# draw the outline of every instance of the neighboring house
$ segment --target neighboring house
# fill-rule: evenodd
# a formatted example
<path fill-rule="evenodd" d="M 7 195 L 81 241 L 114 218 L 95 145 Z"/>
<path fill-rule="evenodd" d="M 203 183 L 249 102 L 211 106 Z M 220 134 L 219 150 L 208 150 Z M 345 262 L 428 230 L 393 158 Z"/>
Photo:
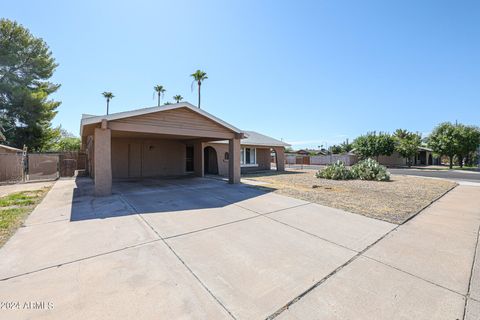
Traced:
<path fill-rule="evenodd" d="M 22 154 L 23 152 L 23 150 L 8 146 L 0 144 L 0 154 Z"/>
<path fill-rule="evenodd" d="M 292 152 L 298 155 L 306 156 L 315 155 L 324 155 L 328 153 L 327 151 L 322 149 L 323 150 L 307 149 L 302 149 Z"/>
<path fill-rule="evenodd" d="M 241 171 L 270 169 L 271 152 L 276 154 L 277 170 L 284 171 L 284 149 L 288 144 L 251 131 L 243 131 L 188 103 L 181 103 L 142 109 L 100 116 L 82 115 L 80 133 L 82 141 L 82 148 L 87 154 L 87 169 L 90 175 L 95 181 L 95 192 L 98 196 L 111 194 L 112 179 L 186 175 L 191 173 L 200 176 L 207 174 L 220 174 L 228 177 L 230 183 L 239 183 Z"/>
<path fill-rule="evenodd" d="M 436 165 L 440 164 L 440 158 L 434 156 L 432 150 L 426 147 L 418 147 L 418 152 L 416 156 L 412 159 L 412 165 Z M 378 162 L 383 165 L 388 166 L 404 166 L 408 165 L 407 159 L 403 157 L 396 151 L 389 156 L 378 156 Z M 350 152 L 355 153 L 355 148 Z"/>

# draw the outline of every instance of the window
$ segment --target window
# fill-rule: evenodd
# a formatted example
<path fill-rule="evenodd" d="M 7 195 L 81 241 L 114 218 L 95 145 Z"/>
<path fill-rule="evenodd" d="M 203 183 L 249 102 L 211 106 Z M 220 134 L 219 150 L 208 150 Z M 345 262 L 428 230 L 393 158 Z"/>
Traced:
<path fill-rule="evenodd" d="M 241 165 L 244 166 L 257 166 L 256 157 L 256 148 L 250 148 L 246 147 L 248 148 L 241 148 Z"/>
<path fill-rule="evenodd" d="M 224 156 L 224 160 L 229 160 L 229 153 L 227 152 L 225 152 Z"/>

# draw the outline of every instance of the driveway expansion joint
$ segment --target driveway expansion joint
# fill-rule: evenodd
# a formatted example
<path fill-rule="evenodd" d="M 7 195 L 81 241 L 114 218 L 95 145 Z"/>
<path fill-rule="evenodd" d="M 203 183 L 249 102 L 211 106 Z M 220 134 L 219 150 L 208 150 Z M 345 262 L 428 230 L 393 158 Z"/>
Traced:
<path fill-rule="evenodd" d="M 213 293 L 193 271 L 172 247 L 167 243 L 166 239 L 162 237 L 148 221 L 140 214 L 138 210 L 134 205 L 129 203 L 129 202 L 121 196 L 119 197 L 126 202 L 137 214 L 144 222 L 147 226 L 151 228 L 152 230 L 159 238 L 159 239 L 155 241 L 162 241 L 167 247 L 184 266 L 189 272 L 199 283 L 210 295 L 226 312 L 230 315 L 232 319 L 237 320 L 237 318 L 233 315 L 231 311 L 227 309 L 225 305 L 221 302 L 219 298 L 214 295 Z"/>
<path fill-rule="evenodd" d="M 383 235 L 375 241 L 359 252 L 343 264 L 338 267 L 329 274 L 315 283 L 289 302 L 266 318 L 266 320 L 271 320 L 275 318 L 288 309 L 294 304 L 300 300 L 305 296 L 311 292 L 316 288 L 321 285 L 344 268 L 353 262 L 360 257 L 369 258 L 363 254 L 382 240 L 392 233 L 397 231 L 403 224 L 417 216 L 445 195 L 456 187 L 456 185 L 445 192 L 427 205 L 421 209 L 415 214 L 401 224 L 397 225 L 392 229 Z M 449 289 L 449 290 L 458 294 L 458 293 Z"/>
<path fill-rule="evenodd" d="M 463 319 L 465 320 L 467 308 L 467 303 L 469 298 L 470 299 L 479 302 L 479 301 L 475 299 L 470 297 L 471 286 L 473 278 L 473 271 L 474 273 L 477 257 L 477 252 L 479 244 L 480 232 L 480 224 L 479 227 L 477 231 L 477 236 L 473 259 L 470 274 L 469 283 L 468 287 L 464 306 L 464 310 Z"/>
<path fill-rule="evenodd" d="M 156 242 L 162 239 L 156 239 L 140 243 L 109 251 L 100 253 L 93 255 L 80 258 L 64 262 L 49 266 L 34 270 L 7 277 L 0 279 L 0 281 L 6 281 L 11 279 L 20 277 L 31 274 L 50 269 L 60 267 L 66 265 L 73 264 L 79 262 L 96 258 L 102 256 L 122 251 L 129 249 L 138 247 Z"/>

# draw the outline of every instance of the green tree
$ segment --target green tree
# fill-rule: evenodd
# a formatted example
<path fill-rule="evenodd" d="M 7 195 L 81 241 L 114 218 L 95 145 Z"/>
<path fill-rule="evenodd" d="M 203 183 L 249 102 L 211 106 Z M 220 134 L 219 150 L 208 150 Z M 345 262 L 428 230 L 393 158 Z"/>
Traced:
<path fill-rule="evenodd" d="M 394 134 L 393 137 L 395 141 L 395 150 L 403 157 L 407 159 L 407 163 L 410 168 L 412 164 L 412 157 L 415 157 L 421 144 L 421 137 L 418 133 L 410 132 L 406 130 L 402 129 L 397 129 Z"/>
<path fill-rule="evenodd" d="M 196 80 L 198 87 L 198 108 L 200 108 L 201 98 L 201 86 L 203 81 L 207 79 L 208 79 L 206 72 L 199 70 L 198 70 L 194 73 L 190 75 L 195 79 L 192 82 L 192 87 Z"/>
<path fill-rule="evenodd" d="M 106 100 L 107 106 L 106 113 L 108 116 L 109 112 L 109 104 L 110 100 L 114 98 L 114 96 L 112 92 L 103 92 L 102 94 Z"/>
<path fill-rule="evenodd" d="M 59 137 L 54 141 L 52 141 L 52 145 L 45 151 L 76 151 L 80 150 L 81 145 L 81 141 L 80 138 L 59 127 L 58 129 L 60 133 Z"/>
<path fill-rule="evenodd" d="M 394 150 L 395 146 L 394 140 L 390 134 L 381 132 L 377 134 L 376 132 L 371 132 L 364 135 L 358 137 L 354 140 L 353 145 L 355 149 L 356 154 L 362 159 L 374 157 L 378 160 L 379 155 L 384 155 L 388 156 L 392 154 Z"/>
<path fill-rule="evenodd" d="M 60 102 L 49 99 L 49 95 L 57 91 L 60 85 L 49 82 L 57 65 L 47 44 L 40 38 L 36 38 L 24 27 L 16 22 L 6 19 L 0 19 L 0 125 L 4 130 L 5 139 L 8 145 L 21 148 L 26 144 L 30 150 L 41 150 L 50 140 L 60 133 L 51 126 L 51 121 L 55 116 Z"/>
<path fill-rule="evenodd" d="M 453 159 L 455 155 L 459 153 L 460 147 L 460 140 L 459 136 L 460 130 L 458 130 L 457 126 L 449 122 L 444 122 L 435 127 L 428 139 L 428 145 L 433 151 L 435 153 L 441 156 L 447 156 L 449 159 L 449 164 L 450 170 L 453 166 Z"/>
<path fill-rule="evenodd" d="M 166 92 L 166 89 L 161 85 L 157 85 L 153 87 L 155 88 L 153 89 L 157 92 L 158 100 L 158 106 L 160 106 L 161 101 L 161 97 L 163 97 L 165 92 Z"/>
<path fill-rule="evenodd" d="M 335 154 L 339 154 L 343 152 L 342 147 L 339 145 L 332 145 L 329 149 L 330 153 Z"/>
<path fill-rule="evenodd" d="M 175 103 L 179 103 L 182 99 L 183 101 L 183 97 L 180 95 L 177 95 L 173 96 L 173 99 L 177 102 Z"/>
<path fill-rule="evenodd" d="M 456 125 L 458 143 L 458 148 L 456 154 L 460 167 L 463 167 L 464 162 L 467 163 L 470 155 L 476 151 L 480 144 L 480 128 L 473 126 L 468 126 L 461 124 Z"/>
<path fill-rule="evenodd" d="M 351 151 L 353 148 L 353 144 L 348 142 L 350 141 L 347 138 L 340 146 L 342 150 L 341 152 L 347 153 Z"/>

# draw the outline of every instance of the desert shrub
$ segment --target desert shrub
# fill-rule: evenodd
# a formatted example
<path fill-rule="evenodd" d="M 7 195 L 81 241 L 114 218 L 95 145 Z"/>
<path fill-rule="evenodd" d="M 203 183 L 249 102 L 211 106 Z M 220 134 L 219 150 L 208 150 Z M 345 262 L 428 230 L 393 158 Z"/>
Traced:
<path fill-rule="evenodd" d="M 337 180 L 345 180 L 354 178 L 352 175 L 351 171 L 347 168 L 343 162 L 339 160 L 333 164 L 329 165 L 323 169 L 317 172 L 316 175 L 317 178 L 321 178 Z"/>
<path fill-rule="evenodd" d="M 376 161 L 370 158 L 361 161 L 351 167 L 351 173 L 355 178 L 363 180 L 390 181 L 390 174 L 387 170 L 385 166 L 381 165 Z"/>

